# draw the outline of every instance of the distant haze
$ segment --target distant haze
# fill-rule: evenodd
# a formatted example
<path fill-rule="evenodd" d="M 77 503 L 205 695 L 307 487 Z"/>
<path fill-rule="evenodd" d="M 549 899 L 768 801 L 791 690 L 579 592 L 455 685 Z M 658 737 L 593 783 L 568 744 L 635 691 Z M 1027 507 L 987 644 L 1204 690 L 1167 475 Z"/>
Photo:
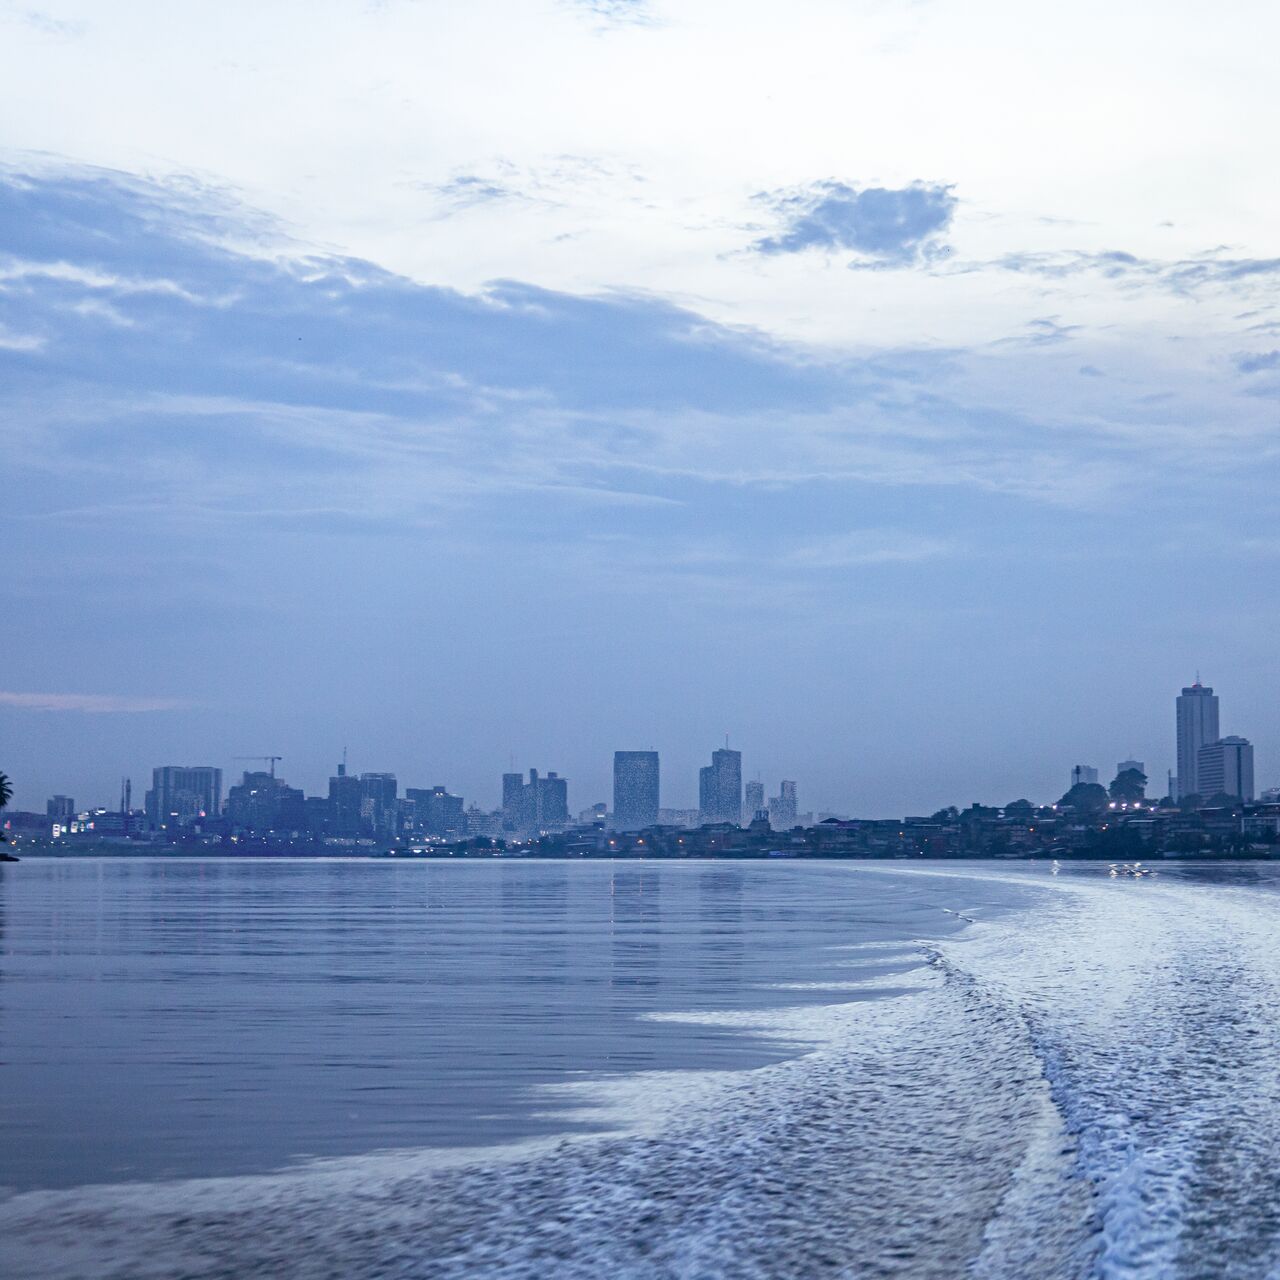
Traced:
<path fill-rule="evenodd" d="M 346 1 L 205 7 L 70 1 L 0 13 L 0 434 L 5 557 L 0 616 L 0 763 L 27 809 L 62 791 L 84 805 L 115 802 L 125 773 L 139 798 L 154 764 L 255 765 L 236 755 L 281 754 L 280 776 L 318 793 L 339 759 L 494 807 L 504 769 L 558 770 L 574 811 L 610 797 L 614 749 L 659 749 L 664 807 L 695 807 L 698 769 L 728 734 L 749 779 L 798 781 L 800 808 L 881 816 L 1063 794 L 1073 765 L 1144 759 L 1156 795 L 1174 758 L 1173 697 L 1199 673 L 1222 697 L 1222 729 L 1255 741 L 1259 789 L 1280 782 L 1280 719 L 1275 696 L 1280 244 L 1274 65 L 1280 9 L 1248 0 L 1217 12 L 1083 3 L 1058 11 L 1009 3 L 481 0 L 467 6 Z"/>

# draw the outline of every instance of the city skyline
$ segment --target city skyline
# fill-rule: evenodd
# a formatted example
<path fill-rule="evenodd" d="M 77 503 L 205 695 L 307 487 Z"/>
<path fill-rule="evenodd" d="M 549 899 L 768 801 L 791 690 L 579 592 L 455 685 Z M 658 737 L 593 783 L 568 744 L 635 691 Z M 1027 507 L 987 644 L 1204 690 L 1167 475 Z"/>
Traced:
<path fill-rule="evenodd" d="M 731 737 L 769 778 L 798 778 L 814 806 L 894 814 L 962 795 L 1051 794 L 1070 763 L 1142 755 L 1159 778 L 1173 768 L 1162 700 L 1201 667 L 1246 715 L 1260 766 L 1280 756 L 1272 647 L 1280 610 L 1265 591 L 1278 550 L 1262 518 L 1276 488 L 1277 264 L 1274 168 L 1264 164 L 1280 11 L 1248 0 L 1204 23 L 1184 8 L 1146 17 L 1094 5 L 1037 16 L 1001 3 L 840 5 L 480 0 L 467 7 L 337 0 L 318 24 L 295 7 L 232 5 L 163 22 L 144 0 L 55 0 L 0 16 L 0 430 L 7 470 L 0 732 L 21 788 L 114 799 L 118 777 L 168 760 L 282 752 L 297 780 L 318 787 L 345 742 L 359 760 L 480 795 L 503 760 L 552 761 L 600 800 L 618 744 L 657 744 L 683 806 L 705 745 Z M 352 72 L 359 110 L 319 108 Z M 1085 64 L 1095 110 L 1071 111 Z M 667 92 L 654 94 L 654 67 L 674 69 Z"/>
<path fill-rule="evenodd" d="M 502 812 L 510 822 L 514 813 L 542 813 L 544 787 L 551 785 L 557 794 L 548 802 L 566 817 L 592 806 L 623 824 L 618 830 L 634 830 L 653 824 L 659 811 L 700 812 L 707 821 L 749 822 L 757 809 L 796 817 L 796 781 L 781 778 L 778 795 L 770 795 L 758 768 L 748 770 L 756 776 L 744 777 L 743 752 L 730 748 L 727 744 L 711 752 L 711 765 L 697 766 L 696 805 L 681 803 L 686 793 L 677 779 L 674 801 L 662 791 L 661 752 L 653 749 L 612 751 L 611 789 L 603 800 L 567 794 L 569 775 L 559 771 L 502 774 L 500 800 L 491 805 L 488 787 L 458 795 L 437 781 L 431 788 L 407 786 L 406 796 L 439 807 L 445 797 L 461 816 L 463 804 L 487 812 Z M 1198 679 L 1174 697 L 1173 753 L 1185 775 L 1189 761 L 1197 762 L 1193 777 L 1207 766 L 1218 791 L 1225 789 L 1250 801 L 1267 783 L 1255 783 L 1254 744 L 1250 738 L 1236 734 L 1220 735 L 1219 697 Z M 223 775 L 220 766 L 171 765 L 152 768 L 156 810 L 168 803 L 170 812 L 193 812 L 205 806 L 217 813 Z M 1112 775 L 1134 770 L 1147 776 L 1149 796 L 1168 794 L 1175 800 L 1203 793 L 1169 770 L 1167 790 L 1142 759 L 1119 758 L 1114 769 L 1084 762 L 1071 765 L 1069 785 L 1106 785 Z M 344 748 L 342 758 L 328 778 L 328 800 L 358 812 L 361 779 L 388 778 L 394 795 L 399 772 L 356 771 L 348 776 L 348 751 Z M 975 797 L 975 803 L 1000 804 L 1031 797 L 1027 790 L 1004 798 Z M 281 754 L 234 758 L 269 764 L 272 779 Z M 847 806 L 814 804 L 810 811 L 842 812 Z M 1037 793 L 1037 803 L 1051 803 L 1051 794 Z M 147 792 L 147 813 L 152 818 L 153 792 Z M 344 788 L 353 789 L 350 800 L 339 800 Z M 122 797 L 132 778 L 121 777 Z M 170 789 L 186 799 L 170 801 Z M 63 801 L 66 792 L 48 792 Z M 915 806 L 920 813 L 937 806 Z M 110 808 L 95 802 L 89 808 Z M 298 788 L 299 802 L 307 789 Z"/>

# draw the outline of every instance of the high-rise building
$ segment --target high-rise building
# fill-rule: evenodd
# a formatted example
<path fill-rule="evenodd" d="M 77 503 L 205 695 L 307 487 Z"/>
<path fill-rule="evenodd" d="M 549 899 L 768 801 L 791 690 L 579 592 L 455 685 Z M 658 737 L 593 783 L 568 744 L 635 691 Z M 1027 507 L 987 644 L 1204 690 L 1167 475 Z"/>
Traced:
<path fill-rule="evenodd" d="M 505 831 L 526 835 L 537 835 L 562 830 L 570 823 L 567 795 L 567 781 L 553 771 L 541 777 L 537 770 L 531 769 L 526 783 L 520 774 L 503 774 L 503 827 Z"/>
<path fill-rule="evenodd" d="M 371 826 L 375 835 L 384 837 L 396 834 L 398 826 L 398 806 L 397 802 L 398 784 L 395 774 L 367 772 L 360 775 L 361 794 L 360 801 L 360 814 Z"/>
<path fill-rule="evenodd" d="M 222 807 L 222 770 L 208 766 L 166 766 L 153 769 L 153 785 L 146 795 L 147 818 L 153 827 L 187 824 L 205 817 L 211 818 L 219 815 Z"/>
<path fill-rule="evenodd" d="M 1081 764 L 1073 767 L 1071 773 L 1071 786 L 1098 784 L 1098 771 L 1096 767 Z"/>
<path fill-rule="evenodd" d="M 1197 680 L 1192 686 L 1183 688 L 1176 702 L 1177 760 L 1176 799 L 1203 793 L 1198 773 L 1198 758 L 1201 747 L 1219 741 L 1219 701 L 1211 687 L 1204 686 Z"/>
<path fill-rule="evenodd" d="M 765 794 L 763 782 L 752 780 L 745 784 L 744 812 L 749 820 L 754 819 L 757 814 L 765 809 Z"/>
<path fill-rule="evenodd" d="M 245 771 L 241 782 L 228 789 L 226 815 L 231 827 L 258 832 L 303 832 L 309 828 L 304 793 L 288 785 L 272 773 L 264 771 Z"/>
<path fill-rule="evenodd" d="M 1251 803 L 1254 796 L 1253 748 L 1247 739 L 1236 736 L 1228 736 L 1217 741 L 1203 745 L 1197 755 L 1198 793 L 1205 802 L 1221 793 Z"/>
<path fill-rule="evenodd" d="M 796 825 L 798 804 L 797 797 L 797 783 L 785 780 L 780 783 L 780 794 L 769 801 L 769 814 L 771 825 L 778 830 L 788 830 Z"/>
<path fill-rule="evenodd" d="M 613 827 L 620 831 L 640 830 L 657 824 L 659 808 L 659 754 L 655 751 L 615 751 L 614 756 L 613 787 Z"/>
<path fill-rule="evenodd" d="M 502 809 L 504 829 L 514 832 L 521 829 L 524 785 L 523 774 L 514 772 L 507 772 L 502 775 Z"/>
<path fill-rule="evenodd" d="M 701 769 L 699 775 L 699 796 L 702 821 L 707 824 L 726 822 L 741 826 L 743 797 L 741 774 L 741 752 L 724 748 L 712 752 L 712 764 Z"/>
<path fill-rule="evenodd" d="M 75 808 L 73 798 L 63 795 L 55 795 L 47 801 L 47 817 L 59 821 L 67 821 L 75 817 Z"/>
<path fill-rule="evenodd" d="M 467 834 L 463 797 L 449 794 L 444 786 L 428 789 L 406 788 L 406 798 L 413 803 L 415 827 L 429 835 L 450 839 L 459 839 Z"/>
<path fill-rule="evenodd" d="M 366 833 L 361 811 L 362 787 L 360 778 L 348 774 L 345 762 L 338 765 L 337 774 L 329 778 L 327 828 L 333 835 L 343 837 L 355 837 Z"/>
<path fill-rule="evenodd" d="M 1119 761 L 1116 766 L 1116 774 L 1118 775 L 1127 771 L 1134 771 L 1146 775 L 1145 763 L 1142 761 L 1131 759 Z"/>

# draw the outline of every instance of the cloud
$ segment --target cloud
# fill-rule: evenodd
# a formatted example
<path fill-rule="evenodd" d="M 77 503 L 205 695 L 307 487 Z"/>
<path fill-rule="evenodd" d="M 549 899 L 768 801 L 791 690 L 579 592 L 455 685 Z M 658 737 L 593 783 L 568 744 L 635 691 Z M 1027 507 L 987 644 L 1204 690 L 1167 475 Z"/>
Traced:
<path fill-rule="evenodd" d="M 1216 252 L 1175 260 L 1148 258 L 1117 250 L 1098 252 L 1067 250 L 1063 251 L 1029 251 L 1012 253 L 987 263 L 957 263 L 950 269 L 961 272 L 993 268 L 1051 279 L 1062 279 L 1090 274 L 1098 275 L 1105 279 L 1138 285 L 1148 283 L 1176 292 L 1188 293 L 1204 287 L 1248 285 L 1255 281 L 1270 283 L 1280 272 L 1280 258 L 1231 258 Z"/>
<path fill-rule="evenodd" d="M 567 0 L 570 7 L 590 15 L 603 27 L 613 27 L 631 25 L 651 25 L 656 21 L 649 0 Z"/>
<path fill-rule="evenodd" d="M 441 201 L 458 210 L 515 199 L 526 199 L 522 194 L 506 183 L 474 173 L 458 174 L 446 182 L 437 184 L 426 184 L 424 188 L 437 196 Z"/>
<path fill-rule="evenodd" d="M 798 253 L 809 249 L 852 250 L 861 256 L 849 265 L 860 267 L 904 267 L 945 257 L 950 249 L 939 240 L 950 226 L 958 202 L 950 186 L 917 182 L 900 189 L 873 187 L 861 189 L 830 179 L 799 188 L 763 194 L 757 198 L 769 205 L 783 222 L 780 232 L 756 241 L 753 248 L 764 255 Z"/>
<path fill-rule="evenodd" d="M 781 558 L 781 563 L 790 568 L 818 570 L 840 569 L 872 565 L 913 563 L 954 554 L 957 548 L 953 543 L 936 538 L 922 536 L 898 530 L 861 530 L 830 536 L 796 547 Z"/>
<path fill-rule="evenodd" d="M 1280 369 L 1280 350 L 1245 354 L 1238 356 L 1236 362 L 1238 368 L 1242 373 L 1249 374 Z"/>
<path fill-rule="evenodd" d="M 118 695 L 62 693 L 43 693 L 0 691 L 0 705 L 25 710 L 45 712 L 116 713 L 137 713 L 189 710 L 193 704 L 183 700 L 165 698 Z"/>

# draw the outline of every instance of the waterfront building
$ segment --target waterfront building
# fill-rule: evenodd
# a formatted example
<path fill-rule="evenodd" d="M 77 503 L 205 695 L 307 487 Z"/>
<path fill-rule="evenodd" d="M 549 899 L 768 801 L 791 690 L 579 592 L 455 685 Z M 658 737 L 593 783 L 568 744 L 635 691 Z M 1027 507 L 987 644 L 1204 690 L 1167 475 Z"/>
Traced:
<path fill-rule="evenodd" d="M 222 808 L 222 770 L 209 766 L 165 766 L 153 768 L 153 783 L 145 798 L 148 821 L 156 828 L 174 825 L 186 825 L 196 820 L 218 816 Z"/>
<path fill-rule="evenodd" d="M 375 836 L 386 837 L 396 833 L 398 825 L 398 784 L 395 774 L 367 772 L 360 775 L 360 811 L 362 819 L 369 824 Z"/>
<path fill-rule="evenodd" d="M 1202 794 L 1203 790 L 1198 773 L 1198 758 L 1201 747 L 1219 741 L 1219 701 L 1211 687 L 1204 686 L 1197 680 L 1192 686 L 1183 688 L 1176 701 L 1177 769 L 1175 799 Z"/>
<path fill-rule="evenodd" d="M 797 783 L 785 780 L 780 783 L 779 795 L 770 799 L 768 809 L 771 824 L 776 830 L 788 830 L 796 825 L 798 816 Z"/>
<path fill-rule="evenodd" d="M 741 825 L 743 801 L 741 773 L 741 753 L 724 747 L 712 753 L 712 764 L 699 770 L 699 799 L 701 820 L 704 824 L 719 823 Z"/>
<path fill-rule="evenodd" d="M 501 838 L 503 832 L 503 814 L 501 810 L 486 812 L 474 804 L 465 811 L 466 833 L 469 837 Z"/>
<path fill-rule="evenodd" d="M 656 824 L 659 810 L 659 756 L 657 751 L 615 751 L 613 771 L 613 827 L 620 831 L 640 830 Z"/>
<path fill-rule="evenodd" d="M 364 825 L 361 813 L 362 787 L 360 778 L 348 775 L 345 763 L 338 764 L 337 775 L 329 778 L 327 828 L 331 834 L 341 837 L 354 837 L 364 833 Z"/>
<path fill-rule="evenodd" d="M 1206 802 L 1218 795 L 1223 794 L 1251 803 L 1254 797 L 1253 747 L 1248 740 L 1237 736 L 1228 736 L 1215 742 L 1203 745 L 1197 754 L 1197 774 L 1201 799 Z"/>
<path fill-rule="evenodd" d="M 521 827 L 524 785 L 523 774 L 515 772 L 507 772 L 502 775 L 502 808 L 504 829 L 511 832 L 519 831 Z"/>
<path fill-rule="evenodd" d="M 63 795 L 55 795 L 47 801 L 46 812 L 48 818 L 61 822 L 69 822 L 75 815 L 75 808 L 73 798 Z"/>
<path fill-rule="evenodd" d="M 567 780 L 552 771 L 543 776 L 535 769 L 530 769 L 527 783 L 520 774 L 507 773 L 503 775 L 503 829 L 508 832 L 527 836 L 563 830 L 570 823 L 567 795 Z"/>
<path fill-rule="evenodd" d="M 257 832 L 304 832 L 308 825 L 305 797 L 301 790 L 290 786 L 268 771 L 245 771 L 241 782 L 228 789 L 226 816 L 231 828 Z"/>
<path fill-rule="evenodd" d="M 758 813 L 765 810 L 765 794 L 763 782 L 754 780 L 745 784 L 744 812 L 752 821 Z"/>
<path fill-rule="evenodd" d="M 667 808 L 659 810 L 658 819 L 658 824 L 662 826 L 669 826 L 687 829 L 696 829 L 700 824 L 700 809 L 675 809 Z"/>
<path fill-rule="evenodd" d="M 413 827 L 429 835 L 450 839 L 462 838 L 467 832 L 463 798 L 449 793 L 444 786 L 436 786 L 430 789 L 406 788 L 406 797 L 413 805 Z"/>

